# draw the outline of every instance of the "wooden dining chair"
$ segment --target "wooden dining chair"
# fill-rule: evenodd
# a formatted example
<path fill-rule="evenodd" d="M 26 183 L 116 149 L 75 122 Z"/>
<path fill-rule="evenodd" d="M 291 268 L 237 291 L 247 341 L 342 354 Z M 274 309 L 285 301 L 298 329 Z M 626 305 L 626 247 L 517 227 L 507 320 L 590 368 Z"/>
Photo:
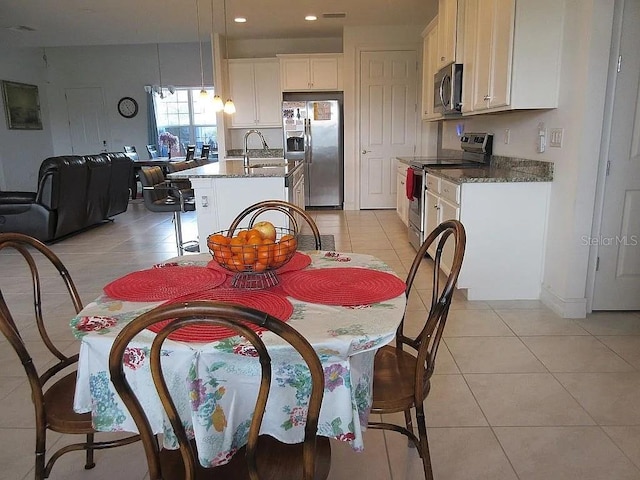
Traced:
<path fill-rule="evenodd" d="M 293 230 L 300 232 L 298 223 L 300 219 L 306 222 L 312 231 L 314 237 L 316 250 L 321 250 L 322 246 L 321 237 L 317 226 L 309 214 L 303 209 L 289 202 L 278 200 L 266 200 L 252 205 L 243 210 L 234 220 L 229 228 L 231 232 L 235 231 L 246 218 L 249 217 L 248 227 L 251 228 L 259 216 L 265 212 L 270 211 L 274 211 L 281 212 L 289 218 L 293 226 Z"/>
<path fill-rule="evenodd" d="M 424 407 L 424 402 L 430 390 L 430 379 L 434 371 L 436 356 L 447 318 L 450 305 L 463 260 L 466 242 L 465 229 L 459 221 L 450 220 L 442 223 L 431 232 L 421 246 L 414 259 L 406 281 L 406 295 L 408 299 L 417 271 L 423 263 L 428 248 L 433 244 L 437 245 L 433 265 L 433 287 L 431 302 L 424 326 L 416 338 L 412 338 L 404 334 L 404 318 L 397 329 L 395 346 L 385 346 L 376 353 L 374 366 L 372 414 L 384 414 L 404 412 L 405 426 L 382 422 L 369 422 L 369 428 L 392 430 L 406 435 L 417 448 L 422 459 L 425 478 L 429 480 L 433 479 L 428 443 Z M 446 282 L 440 283 L 440 265 L 444 247 L 447 241 L 454 242 L 454 249 L 452 267 Z M 415 410 L 418 432 L 418 437 L 414 434 L 411 414 Z M 414 353 L 403 350 L 405 346 L 413 349 Z"/>
<path fill-rule="evenodd" d="M 48 478 L 55 462 L 65 453 L 81 450 L 86 450 L 85 469 L 94 468 L 94 450 L 120 446 L 136 442 L 141 438 L 137 435 L 113 441 L 95 442 L 93 437 L 96 432 L 93 428 L 90 414 L 76 414 L 73 409 L 73 400 L 75 391 L 76 373 L 74 366 L 78 360 L 78 355 L 68 356 L 56 347 L 48 334 L 43 313 L 41 275 L 50 285 L 51 265 L 60 276 L 70 297 L 74 312 L 79 313 L 83 306 L 77 290 L 68 271 L 59 259 L 50 249 L 37 239 L 18 233 L 2 233 L 0 237 L 0 251 L 11 248 L 21 254 L 29 269 L 32 286 L 35 323 L 42 342 L 55 359 L 55 364 L 43 371 L 37 368 L 24 340 L 24 331 L 19 325 L 34 326 L 31 322 L 15 321 L 0 290 L 0 329 L 20 359 L 28 379 L 31 392 L 30 399 L 34 403 L 36 431 L 35 466 L 35 479 L 40 480 Z M 64 434 L 77 434 L 86 436 L 86 441 L 67 445 L 52 453 L 47 462 L 47 434 L 49 430 Z M 12 273 L 4 271 L 5 277 Z M 58 290 L 52 293 L 59 294 Z"/>
<path fill-rule="evenodd" d="M 156 145 L 146 145 L 146 147 L 149 157 L 149 159 L 154 159 L 159 157 L 159 156 Z"/>
<path fill-rule="evenodd" d="M 246 307 L 211 301 L 193 301 L 160 306 L 140 316 L 124 327 L 115 340 L 110 353 L 109 364 L 111 379 L 117 391 L 134 419 L 144 444 L 151 480 L 233 479 L 270 480 L 318 480 L 327 478 L 330 466 L 330 446 L 328 438 L 316 435 L 324 387 L 324 374 L 319 358 L 307 340 L 289 325 L 263 312 Z M 243 336 L 251 343 L 258 355 L 254 360 L 261 365 L 261 380 L 249 431 L 247 444 L 237 451 L 227 464 L 212 468 L 200 466 L 195 442 L 190 441 L 166 383 L 161 362 L 163 345 L 168 336 L 181 328 L 198 324 L 226 327 Z M 311 391 L 307 407 L 304 443 L 291 445 L 279 442 L 272 437 L 259 434 L 269 394 L 272 374 L 270 356 L 261 338 L 247 324 L 258 325 L 277 335 L 290 344 L 302 357 L 311 374 Z M 124 372 L 124 356 L 129 343 L 138 333 L 152 325 L 168 319 L 173 319 L 159 330 L 152 343 L 149 354 L 151 375 L 162 404 L 179 444 L 179 450 L 161 450 L 144 411 Z"/>

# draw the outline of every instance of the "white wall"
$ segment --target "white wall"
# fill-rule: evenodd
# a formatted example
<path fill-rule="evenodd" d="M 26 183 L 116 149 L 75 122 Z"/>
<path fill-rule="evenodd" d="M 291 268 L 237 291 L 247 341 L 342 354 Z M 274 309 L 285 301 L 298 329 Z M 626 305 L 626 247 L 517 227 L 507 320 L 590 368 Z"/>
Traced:
<path fill-rule="evenodd" d="M 42 49 L 23 48 L 25 49 L 0 49 L 0 79 L 5 80 L 37 85 L 39 92 L 43 130 L 8 130 L 4 110 L 4 101 L 0 95 L 0 107 L 3 118 L 0 122 L 0 184 L 0 190 L 36 191 L 37 185 L 37 174 L 41 161 L 52 154 L 52 143 L 46 85 L 45 66 Z"/>
<path fill-rule="evenodd" d="M 147 144 L 147 103 L 144 85 L 159 84 L 158 58 L 155 44 L 141 45 L 77 47 L 69 47 L 48 49 L 50 77 L 49 96 L 51 104 L 54 149 L 56 155 L 67 154 L 72 150 L 68 133 L 66 105 L 64 94 L 66 88 L 81 87 L 102 87 L 106 112 L 108 121 L 107 144 L 108 151 L 121 151 L 124 145 L 135 145 L 139 151 L 145 152 L 143 147 Z M 201 80 L 198 43 L 160 44 L 160 60 L 163 85 L 186 86 L 200 86 Z M 131 119 L 122 118 L 117 111 L 117 101 L 124 96 L 134 97 L 140 106 L 139 114 Z M 210 43 L 203 43 L 204 85 L 213 85 L 210 47 Z"/>
<path fill-rule="evenodd" d="M 48 61 L 46 66 L 42 59 L 43 49 L 28 49 L 12 50 L 0 53 L 0 78 L 39 85 L 44 129 L 40 131 L 28 131 L 6 130 L 6 123 L 0 124 L 0 143 L 3 147 L 0 152 L 0 188 L 15 190 L 35 190 L 39 165 L 48 156 L 71 154 L 66 104 L 64 95 L 65 89 L 77 87 L 102 87 L 107 121 L 107 148 L 111 151 L 121 151 L 124 144 L 135 145 L 142 153 L 147 142 L 147 111 L 144 85 L 159 83 L 156 44 L 134 45 L 48 48 L 46 52 Z M 163 85 L 199 86 L 201 81 L 198 43 L 160 44 Z M 132 119 L 122 118 L 117 111 L 117 101 L 124 96 L 130 96 L 136 99 L 139 105 L 139 114 Z M 204 85 L 212 85 L 212 59 L 209 42 L 203 43 Z"/>
<path fill-rule="evenodd" d="M 456 124 L 462 123 L 466 132 L 483 131 L 494 133 L 494 154 L 554 162 L 554 180 L 552 184 L 543 285 L 543 300 L 561 314 L 568 317 L 582 317 L 586 312 L 586 284 L 589 250 L 580 240 L 583 235 L 590 235 L 595 196 L 612 25 L 613 2 L 602 0 L 566 0 L 559 108 L 545 111 L 517 112 L 475 116 L 445 122 L 443 130 L 443 148 L 457 148 Z M 563 148 L 548 148 L 542 155 L 536 152 L 537 124 L 543 121 L 547 129 L 564 128 Z M 504 131 L 510 128 L 510 144 L 504 144 Z"/>

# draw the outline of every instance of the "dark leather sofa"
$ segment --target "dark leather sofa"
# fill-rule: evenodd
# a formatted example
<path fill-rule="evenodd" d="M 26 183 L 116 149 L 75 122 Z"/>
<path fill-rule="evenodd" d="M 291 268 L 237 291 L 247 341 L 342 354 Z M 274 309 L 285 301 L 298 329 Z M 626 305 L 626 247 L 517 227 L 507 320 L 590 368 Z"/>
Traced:
<path fill-rule="evenodd" d="M 40 166 L 38 178 L 38 188 L 36 192 L 0 192 L 0 232 L 17 232 L 27 234 L 45 242 L 50 242 L 93 225 L 103 222 L 111 217 L 127 210 L 129 195 L 129 186 L 133 167 L 131 159 L 121 152 L 81 156 L 62 156 L 46 158 Z"/>

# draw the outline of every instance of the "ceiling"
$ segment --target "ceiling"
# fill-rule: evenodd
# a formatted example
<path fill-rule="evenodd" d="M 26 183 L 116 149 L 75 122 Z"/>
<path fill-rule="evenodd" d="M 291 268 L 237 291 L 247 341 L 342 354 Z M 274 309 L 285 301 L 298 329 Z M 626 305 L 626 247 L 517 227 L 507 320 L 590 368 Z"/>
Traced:
<path fill-rule="evenodd" d="M 201 39 L 206 40 L 211 30 L 224 34 L 224 0 L 1 0 L 0 5 L 0 45 L 36 47 L 125 44 L 190 42 L 197 41 L 196 1 L 199 1 Z M 398 25 L 410 25 L 423 26 L 436 14 L 438 0 L 226 0 L 227 28 L 230 39 L 245 39 L 341 37 L 343 26 Z M 239 24 L 232 22 L 235 16 L 247 16 L 247 23 Z M 346 18 L 322 18 L 327 14 L 346 13 Z M 315 14 L 319 19 L 314 22 L 304 21 L 304 15 Z M 15 30 L 21 26 L 31 27 L 36 31 Z"/>

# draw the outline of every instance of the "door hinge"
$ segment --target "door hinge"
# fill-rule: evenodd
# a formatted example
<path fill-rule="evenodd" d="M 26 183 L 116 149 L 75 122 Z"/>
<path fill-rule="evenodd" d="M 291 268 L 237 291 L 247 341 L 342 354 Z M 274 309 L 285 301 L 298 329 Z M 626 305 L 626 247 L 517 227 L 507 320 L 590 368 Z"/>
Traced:
<path fill-rule="evenodd" d="M 606 169 L 606 176 L 609 176 L 610 172 L 610 168 L 611 164 L 610 160 L 607 160 Z"/>
<path fill-rule="evenodd" d="M 600 258 L 598 257 L 597 256 L 596 262 L 596 266 L 595 270 L 598 271 L 599 271 Z"/>
<path fill-rule="evenodd" d="M 621 70 L 622 56 L 622 55 L 619 55 L 617 61 L 617 71 L 619 74 Z"/>

